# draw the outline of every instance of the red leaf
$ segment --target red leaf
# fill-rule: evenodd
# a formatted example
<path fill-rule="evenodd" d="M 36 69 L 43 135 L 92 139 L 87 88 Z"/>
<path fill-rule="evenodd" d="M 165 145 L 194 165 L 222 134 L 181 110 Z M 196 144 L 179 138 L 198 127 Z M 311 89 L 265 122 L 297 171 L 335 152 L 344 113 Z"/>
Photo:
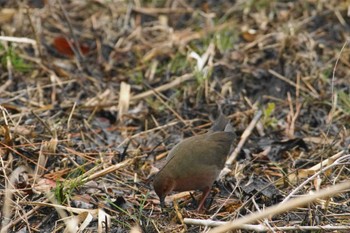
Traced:
<path fill-rule="evenodd" d="M 70 44 L 75 44 L 74 43 L 71 39 L 70 43 L 68 42 L 66 38 L 62 37 L 56 37 L 54 40 L 53 44 L 55 48 L 58 52 L 62 54 L 70 57 L 74 56 L 74 52 Z M 88 53 L 89 51 L 90 50 L 88 45 L 86 44 L 81 44 L 80 42 L 79 47 L 81 51 L 84 55 Z"/>

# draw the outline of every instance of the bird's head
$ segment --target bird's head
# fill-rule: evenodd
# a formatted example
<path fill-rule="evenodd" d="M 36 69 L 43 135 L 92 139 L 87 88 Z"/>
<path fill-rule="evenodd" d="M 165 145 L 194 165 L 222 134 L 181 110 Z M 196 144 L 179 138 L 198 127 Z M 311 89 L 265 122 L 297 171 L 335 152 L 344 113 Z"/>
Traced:
<path fill-rule="evenodd" d="M 153 185 L 154 189 L 160 200 L 161 207 L 164 207 L 164 202 L 165 198 L 169 193 L 173 191 L 174 186 L 174 182 L 170 179 L 160 175 L 156 175 L 155 180 L 154 178 Z"/>

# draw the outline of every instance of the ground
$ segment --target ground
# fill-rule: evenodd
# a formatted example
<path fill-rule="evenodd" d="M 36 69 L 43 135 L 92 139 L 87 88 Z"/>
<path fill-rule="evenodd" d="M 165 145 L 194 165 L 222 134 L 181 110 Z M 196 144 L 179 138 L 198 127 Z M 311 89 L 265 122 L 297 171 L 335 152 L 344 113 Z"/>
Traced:
<path fill-rule="evenodd" d="M 349 62 L 350 9 L 347 1 L 335 0 L 324 1 L 310 0 L 281 1 L 253 0 L 190 1 L 186 0 L 144 1 L 93 0 L 81 1 L 44 1 L 40 0 L 6 1 L 0 2 L 0 112 L 0 180 L 1 232 L 61 232 L 65 230 L 91 232 L 128 232 L 132 229 L 136 232 L 205 232 L 209 227 L 184 222 L 185 218 L 221 221 L 233 220 L 278 204 L 287 199 L 301 197 L 347 181 L 349 176 L 350 77 Z M 152 185 L 152 178 L 164 162 L 164 158 L 173 146 L 185 138 L 206 132 L 221 110 L 230 119 L 237 137 L 233 144 L 237 149 L 225 175 L 216 182 L 206 204 L 206 212 L 200 213 L 195 211 L 200 192 L 184 193 L 173 193 L 166 200 L 167 207 L 162 211 Z M 349 202 L 350 192 L 340 192 L 252 223 L 264 225 L 270 230 L 288 226 L 296 232 L 306 226 L 315 226 L 310 231 L 348 232 L 350 208 Z M 240 231 L 249 232 L 253 231 L 243 227 Z"/>

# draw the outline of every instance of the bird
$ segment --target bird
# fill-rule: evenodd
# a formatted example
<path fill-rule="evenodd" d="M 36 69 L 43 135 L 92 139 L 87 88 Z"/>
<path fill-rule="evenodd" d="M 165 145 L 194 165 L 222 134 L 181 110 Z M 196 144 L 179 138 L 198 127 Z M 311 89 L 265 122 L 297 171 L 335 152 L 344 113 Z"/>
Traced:
<path fill-rule="evenodd" d="M 205 201 L 210 192 L 211 188 L 224 166 L 227 156 L 231 149 L 235 134 L 231 125 L 226 117 L 221 113 L 207 133 L 190 137 L 183 140 L 173 147 L 166 158 L 165 164 L 154 177 L 153 186 L 156 193 L 160 200 L 161 209 L 163 209 L 165 205 L 164 201 L 166 196 L 170 193 L 174 191 L 180 192 L 184 191 L 199 190 L 203 192 L 202 196 L 197 208 L 197 212 L 201 212 Z"/>

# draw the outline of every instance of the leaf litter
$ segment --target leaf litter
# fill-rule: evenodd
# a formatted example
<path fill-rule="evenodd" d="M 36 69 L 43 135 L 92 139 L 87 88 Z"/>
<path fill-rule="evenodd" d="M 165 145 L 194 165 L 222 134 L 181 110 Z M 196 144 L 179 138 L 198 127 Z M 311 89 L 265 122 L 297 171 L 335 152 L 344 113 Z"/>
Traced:
<path fill-rule="evenodd" d="M 237 219 L 250 213 L 325 189 L 348 180 L 349 172 L 349 61 L 349 10 L 345 1 L 133 1 L 49 1 L 32 0 L 22 2 L 0 1 L 0 55 L 1 59 L 0 94 L 1 221 L 1 232 L 79 232 L 207 232 L 210 220 L 225 221 Z M 162 212 L 152 186 L 152 176 L 161 166 L 169 150 L 183 138 L 206 132 L 220 109 L 230 118 L 238 138 L 232 159 L 212 191 L 212 197 L 207 200 L 205 214 L 195 213 L 199 192 L 175 193 L 166 199 L 168 208 Z M 349 228 L 349 191 L 318 199 L 303 207 L 298 207 L 252 223 L 268 231 L 318 230 L 347 232 Z M 241 232 L 259 231 L 251 226 L 241 226 Z M 188 224 L 189 220 L 204 220 L 204 223 Z M 250 130 L 246 130 L 253 120 L 254 125 Z M 262 116 L 254 119 L 260 109 Z"/>

